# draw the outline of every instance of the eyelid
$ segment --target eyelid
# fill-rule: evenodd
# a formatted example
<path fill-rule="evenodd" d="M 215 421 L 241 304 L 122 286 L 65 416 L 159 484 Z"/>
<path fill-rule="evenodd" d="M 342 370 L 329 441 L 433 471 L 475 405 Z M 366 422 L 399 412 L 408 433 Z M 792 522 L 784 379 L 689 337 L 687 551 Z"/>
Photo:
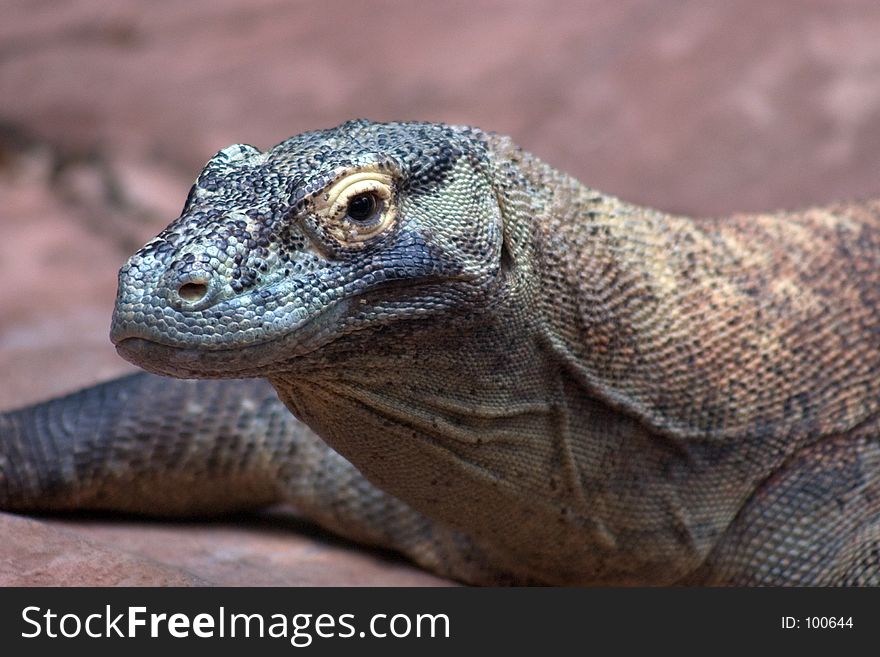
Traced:
<path fill-rule="evenodd" d="M 329 189 L 325 197 L 326 201 L 323 205 L 331 216 L 338 216 L 345 213 L 348 200 L 354 196 L 365 193 L 373 193 L 381 200 L 386 201 L 390 199 L 392 194 L 391 189 L 392 179 L 389 175 L 371 172 L 360 172 L 346 177 Z"/>

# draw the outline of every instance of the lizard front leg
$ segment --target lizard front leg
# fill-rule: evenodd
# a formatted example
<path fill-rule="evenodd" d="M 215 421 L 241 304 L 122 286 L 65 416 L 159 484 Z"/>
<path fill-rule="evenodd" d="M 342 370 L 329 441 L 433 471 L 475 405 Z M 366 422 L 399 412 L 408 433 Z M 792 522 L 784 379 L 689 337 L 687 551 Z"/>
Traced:
<path fill-rule="evenodd" d="M 358 470 L 288 412 L 269 385 L 261 380 L 181 380 L 140 373 L 88 388 L 61 398 L 0 414 L 0 509 L 21 511 L 108 510 L 159 516 L 204 515 L 264 507 L 277 502 L 290 502 L 300 513 L 332 532 L 358 542 L 400 552 L 438 574 L 476 583 L 492 583 L 512 581 L 503 573 L 496 572 L 469 538 L 428 518 L 369 483 Z"/>
<path fill-rule="evenodd" d="M 877 421 L 873 420 L 851 433 L 829 438 L 803 449 L 776 471 L 755 491 L 695 578 L 694 583 L 718 585 L 880 586 L 880 450 Z"/>

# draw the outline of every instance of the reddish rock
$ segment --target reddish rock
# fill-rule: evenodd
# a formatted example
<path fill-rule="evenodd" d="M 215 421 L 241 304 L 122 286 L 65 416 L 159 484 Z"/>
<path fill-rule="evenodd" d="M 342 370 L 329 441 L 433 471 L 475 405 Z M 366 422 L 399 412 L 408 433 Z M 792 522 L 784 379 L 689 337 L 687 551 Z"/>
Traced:
<path fill-rule="evenodd" d="M 127 519 L 75 520 L 52 519 L 48 524 L 85 535 L 91 540 L 158 562 L 182 569 L 209 583 L 230 586 L 316 586 L 336 585 L 357 586 L 446 586 L 451 584 L 411 565 L 395 555 L 361 548 L 328 535 L 298 517 L 291 509 L 281 507 L 268 513 L 215 520 L 165 522 Z"/>
<path fill-rule="evenodd" d="M 73 532 L 51 527 L 44 523 L 0 513 L 0 573 L 0 586 L 181 586 L 204 585 L 203 581 L 181 569 L 172 567 L 85 539 Z"/>

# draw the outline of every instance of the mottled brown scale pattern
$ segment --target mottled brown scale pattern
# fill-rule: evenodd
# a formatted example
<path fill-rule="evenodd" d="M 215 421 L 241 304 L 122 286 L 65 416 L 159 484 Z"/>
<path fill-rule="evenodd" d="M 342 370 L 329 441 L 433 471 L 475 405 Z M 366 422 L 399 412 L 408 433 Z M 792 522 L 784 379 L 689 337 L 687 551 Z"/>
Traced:
<path fill-rule="evenodd" d="M 121 355 L 151 372 L 183 378 L 267 379 L 262 381 L 165 381 L 147 373 L 0 417 L 0 504 L 6 508 L 112 508 L 151 513 L 214 512 L 287 500 L 333 532 L 397 550 L 436 572 L 470 583 L 821 585 L 880 585 L 880 201 L 795 211 L 697 220 L 638 207 L 592 190 L 516 147 L 509 139 L 473 128 L 436 124 L 353 121 L 334 129 L 304 133 L 266 151 L 235 144 L 214 156 L 197 179 L 180 217 L 122 267 L 111 335 Z M 367 194 L 373 215 L 356 218 L 351 200 Z"/>

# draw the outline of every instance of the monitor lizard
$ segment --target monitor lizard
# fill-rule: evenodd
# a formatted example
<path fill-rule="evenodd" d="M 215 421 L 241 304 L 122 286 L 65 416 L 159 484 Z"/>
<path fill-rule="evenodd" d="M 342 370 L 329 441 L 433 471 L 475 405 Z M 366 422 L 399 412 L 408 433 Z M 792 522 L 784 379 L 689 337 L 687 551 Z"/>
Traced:
<path fill-rule="evenodd" d="M 475 584 L 880 585 L 880 200 L 788 212 L 696 219 L 639 207 L 589 188 L 517 147 L 510 138 L 467 126 L 357 121 L 291 138 L 264 152 L 240 143 L 218 152 L 200 173 L 179 217 L 122 266 L 110 335 L 120 355 L 147 371 L 0 416 L 0 508 L 18 510 L 109 509 L 161 515 L 217 513 L 287 501 L 324 527 L 357 541 L 396 550 L 438 574 Z"/>

